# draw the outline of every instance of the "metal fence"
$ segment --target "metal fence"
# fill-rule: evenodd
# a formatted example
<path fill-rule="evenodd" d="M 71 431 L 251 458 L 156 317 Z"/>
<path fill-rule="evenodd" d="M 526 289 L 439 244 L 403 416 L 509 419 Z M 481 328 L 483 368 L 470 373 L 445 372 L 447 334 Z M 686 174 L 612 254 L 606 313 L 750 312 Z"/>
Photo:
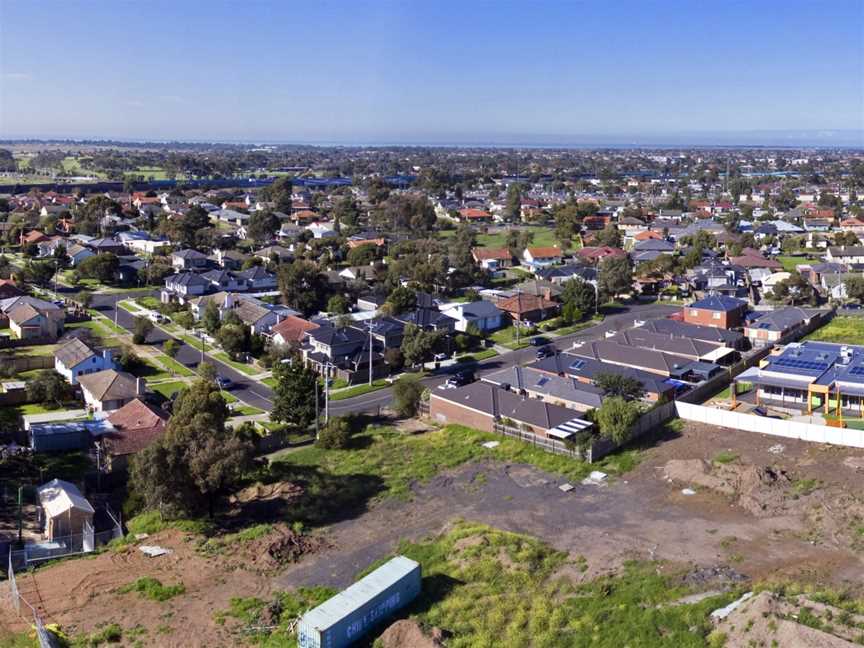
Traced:
<path fill-rule="evenodd" d="M 493 432 L 517 439 L 521 441 L 529 443 L 547 452 L 569 456 L 577 459 L 582 457 L 581 453 L 577 450 L 568 448 L 564 442 L 558 440 L 540 436 L 530 431 L 507 425 L 496 421 L 493 425 Z"/>
<path fill-rule="evenodd" d="M 35 629 L 40 648 L 62 648 L 57 636 L 47 630 L 41 617 L 36 608 L 28 602 L 20 592 L 13 564 L 13 559 L 10 551 L 7 574 L 7 589 L 5 597 L 9 605 L 15 610 L 19 617 L 28 619 L 32 616 Z"/>

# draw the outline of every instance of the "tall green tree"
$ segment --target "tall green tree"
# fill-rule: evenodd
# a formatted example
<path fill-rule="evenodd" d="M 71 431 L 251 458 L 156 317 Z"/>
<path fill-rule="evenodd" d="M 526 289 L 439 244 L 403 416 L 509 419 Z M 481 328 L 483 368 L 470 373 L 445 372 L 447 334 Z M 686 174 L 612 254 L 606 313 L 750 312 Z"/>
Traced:
<path fill-rule="evenodd" d="M 319 400 L 316 404 L 316 383 L 319 377 L 313 370 L 304 366 L 298 357 L 293 357 L 290 362 L 277 362 L 273 367 L 273 376 L 276 383 L 274 389 L 274 404 L 271 414 L 271 419 L 276 421 L 283 422 L 299 430 L 306 430 L 315 420 L 317 408 L 321 405 L 322 390 L 318 388 Z"/>
<path fill-rule="evenodd" d="M 274 238 L 280 226 L 280 222 L 277 216 L 271 211 L 256 211 L 251 214 L 248 222 L 247 231 L 249 238 L 258 243 L 268 241 Z"/>
<path fill-rule="evenodd" d="M 400 348 L 405 362 L 411 366 L 415 366 L 427 360 L 440 340 L 442 333 L 441 331 L 426 331 L 419 327 L 413 324 L 407 324 L 404 329 L 402 344 Z"/>
<path fill-rule="evenodd" d="M 296 260 L 291 263 L 280 266 L 278 274 L 278 284 L 286 305 L 306 315 L 312 314 L 318 310 L 326 299 L 328 288 L 326 278 L 319 271 L 315 264 L 307 261 Z"/>
<path fill-rule="evenodd" d="M 630 259 L 626 256 L 610 256 L 603 259 L 600 263 L 598 275 L 598 287 L 602 296 L 608 299 L 612 299 L 618 295 L 631 292 L 633 279 L 632 266 Z"/>
<path fill-rule="evenodd" d="M 632 428 L 640 416 L 640 409 L 638 403 L 626 400 L 619 396 L 613 396 L 604 399 L 600 407 L 596 410 L 595 417 L 601 435 L 617 444 L 622 444 L 629 440 Z"/>
<path fill-rule="evenodd" d="M 218 497 L 227 493 L 238 485 L 243 476 L 251 468 L 252 446 L 225 424 L 228 417 L 227 405 L 214 382 L 201 378 L 179 394 L 164 435 L 133 458 L 130 468 L 130 482 L 132 489 L 144 502 L 147 508 L 161 511 L 167 515 L 193 515 L 206 509 L 212 517 Z"/>

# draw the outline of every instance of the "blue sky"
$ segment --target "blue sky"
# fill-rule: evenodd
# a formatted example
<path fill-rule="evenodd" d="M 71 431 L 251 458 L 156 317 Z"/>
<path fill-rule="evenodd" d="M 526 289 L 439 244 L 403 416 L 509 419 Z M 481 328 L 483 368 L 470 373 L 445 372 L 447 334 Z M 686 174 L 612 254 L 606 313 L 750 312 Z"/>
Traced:
<path fill-rule="evenodd" d="M 0 137 L 37 136 L 317 142 L 537 142 L 596 137 L 659 137 L 692 133 L 736 133 L 744 131 L 864 130 L 864 0 L 820 2 L 602 2 L 446 2 L 312 2 L 242 1 L 28 2 L 0 0 Z"/>

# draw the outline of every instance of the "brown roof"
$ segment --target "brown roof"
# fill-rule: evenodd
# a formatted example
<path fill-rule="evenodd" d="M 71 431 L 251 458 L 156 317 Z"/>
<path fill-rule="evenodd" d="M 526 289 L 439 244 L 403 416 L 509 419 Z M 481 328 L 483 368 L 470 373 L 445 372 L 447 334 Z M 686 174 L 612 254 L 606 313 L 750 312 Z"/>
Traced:
<path fill-rule="evenodd" d="M 118 400 L 138 396 L 137 379 L 130 374 L 109 369 L 90 374 L 80 376 L 78 380 L 80 385 L 98 401 L 110 400 Z"/>
<path fill-rule="evenodd" d="M 40 315 L 40 312 L 30 304 L 22 304 L 17 306 L 8 313 L 9 320 L 18 324 L 27 322 Z"/>
<path fill-rule="evenodd" d="M 271 329 L 274 335 L 278 334 L 287 342 L 301 342 L 305 336 L 305 332 L 319 327 L 319 325 L 296 316 L 289 316 L 277 324 Z"/>
<path fill-rule="evenodd" d="M 532 247 L 526 248 L 533 258 L 539 258 L 560 257 L 562 254 L 561 249 L 555 246 L 549 246 L 547 247 Z"/>
<path fill-rule="evenodd" d="M 485 210 L 473 208 L 466 208 L 459 211 L 462 217 L 470 219 L 480 219 L 491 218 L 491 214 Z"/>
<path fill-rule="evenodd" d="M 24 244 L 33 243 L 37 243 L 44 240 L 48 238 L 45 234 L 37 230 L 33 230 L 22 236 L 22 241 Z"/>
<path fill-rule="evenodd" d="M 144 449 L 156 440 L 164 431 L 168 417 L 166 413 L 136 398 L 117 410 L 108 417 L 108 421 L 114 426 L 115 430 L 103 437 L 106 448 L 111 455 L 122 455 L 131 454 Z"/>
<path fill-rule="evenodd" d="M 512 258 L 512 254 L 508 248 L 490 248 L 476 247 L 472 249 L 473 258 L 477 261 L 497 259 L 498 260 L 509 260 Z"/>
<path fill-rule="evenodd" d="M 557 307 L 556 303 L 540 295 L 528 294 L 517 294 L 517 295 L 501 301 L 496 305 L 502 310 L 512 313 L 522 313 L 545 309 L 552 309 Z"/>

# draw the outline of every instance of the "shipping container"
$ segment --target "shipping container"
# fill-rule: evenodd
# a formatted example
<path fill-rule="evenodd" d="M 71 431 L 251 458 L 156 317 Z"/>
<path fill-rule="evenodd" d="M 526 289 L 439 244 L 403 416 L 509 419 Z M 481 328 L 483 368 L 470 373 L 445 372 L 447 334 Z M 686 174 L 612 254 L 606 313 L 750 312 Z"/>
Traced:
<path fill-rule="evenodd" d="M 304 615 L 299 622 L 297 630 L 297 643 L 299 648 L 342 648 L 350 645 L 365 635 L 368 631 L 411 602 L 419 594 L 421 586 L 421 565 L 415 561 L 403 556 L 397 556 L 338 594 Z"/>

